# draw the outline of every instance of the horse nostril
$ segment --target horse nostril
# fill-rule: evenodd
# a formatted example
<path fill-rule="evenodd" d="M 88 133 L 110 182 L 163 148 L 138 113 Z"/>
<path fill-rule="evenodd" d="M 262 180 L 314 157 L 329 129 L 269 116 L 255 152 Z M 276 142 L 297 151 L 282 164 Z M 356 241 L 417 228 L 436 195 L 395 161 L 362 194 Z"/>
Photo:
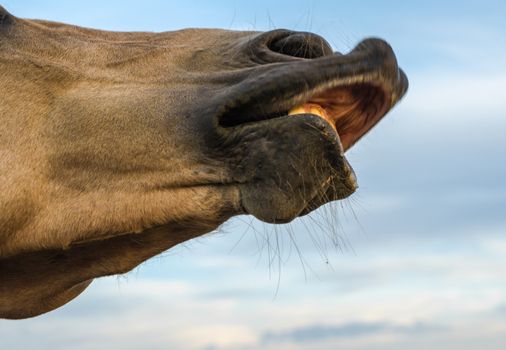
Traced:
<path fill-rule="evenodd" d="M 270 50 L 282 54 L 295 57 L 311 59 L 333 54 L 332 49 L 327 41 L 320 36 L 312 33 L 304 32 L 298 32 L 271 42 L 269 45 Z"/>

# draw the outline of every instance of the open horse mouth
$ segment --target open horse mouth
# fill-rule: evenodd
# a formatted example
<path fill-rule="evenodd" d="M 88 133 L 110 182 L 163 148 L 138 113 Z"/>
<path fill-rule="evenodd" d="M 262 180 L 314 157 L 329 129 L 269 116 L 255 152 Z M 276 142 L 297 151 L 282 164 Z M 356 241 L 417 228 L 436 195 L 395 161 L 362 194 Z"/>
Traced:
<path fill-rule="evenodd" d="M 379 39 L 366 39 L 347 55 L 336 53 L 310 59 L 295 57 L 292 62 L 285 62 L 283 69 L 268 71 L 241 90 L 239 95 L 219 118 L 220 125 L 226 127 L 236 126 L 246 123 L 268 120 L 275 118 L 308 114 L 322 118 L 328 122 L 336 132 L 345 151 L 352 146 L 366 133 L 402 98 L 408 87 L 408 80 L 403 71 L 398 67 L 394 53 L 387 43 Z"/>
<path fill-rule="evenodd" d="M 387 112 L 402 98 L 408 87 L 407 77 L 399 67 L 392 49 L 386 42 L 380 39 L 368 39 L 363 41 L 348 54 L 332 53 L 330 47 L 320 50 L 320 55 L 315 55 L 316 48 L 309 48 L 310 57 L 277 52 L 271 52 L 277 34 L 285 40 L 291 35 L 283 31 L 274 31 L 265 42 L 251 44 L 262 55 L 263 71 L 253 79 L 245 81 L 238 86 L 231 101 L 222 109 L 218 119 L 219 126 L 227 130 L 256 127 L 285 129 L 277 135 L 280 143 L 290 143 L 295 149 L 286 153 L 288 157 L 304 153 L 304 142 L 314 151 L 305 158 L 306 163 L 292 166 L 299 175 L 313 178 L 312 183 L 301 179 L 299 185 L 305 193 L 295 200 L 293 189 L 299 187 L 290 182 L 290 174 L 275 184 L 285 202 L 300 202 L 285 215 L 275 215 L 267 219 L 265 214 L 255 215 L 259 205 L 248 205 L 255 210 L 246 210 L 265 221 L 278 222 L 288 221 L 299 215 L 307 213 L 328 201 L 347 197 L 357 189 L 357 183 L 353 170 L 344 156 L 345 152 L 378 123 Z M 298 132 L 286 126 L 301 120 L 307 125 L 320 128 L 320 142 L 333 146 L 320 149 L 303 137 L 287 136 Z M 277 199 L 256 195 L 255 200 L 266 204 L 271 209 L 279 204 Z M 303 37 L 306 44 L 313 38 L 316 47 L 322 46 L 321 38 L 308 33 Z M 311 163 L 320 169 L 327 167 L 332 170 L 309 174 L 306 169 Z M 278 170 L 277 174 L 285 174 L 281 160 L 274 165 Z M 286 187 L 284 181 L 290 184 Z"/>
<path fill-rule="evenodd" d="M 310 98 L 307 102 L 291 109 L 287 115 L 294 115 L 309 114 L 318 116 L 326 120 L 336 132 L 344 150 L 349 149 L 356 141 L 376 124 L 386 112 L 388 108 L 387 100 L 388 96 L 380 87 L 364 84 L 358 84 L 345 87 L 340 87 L 332 88 Z"/>

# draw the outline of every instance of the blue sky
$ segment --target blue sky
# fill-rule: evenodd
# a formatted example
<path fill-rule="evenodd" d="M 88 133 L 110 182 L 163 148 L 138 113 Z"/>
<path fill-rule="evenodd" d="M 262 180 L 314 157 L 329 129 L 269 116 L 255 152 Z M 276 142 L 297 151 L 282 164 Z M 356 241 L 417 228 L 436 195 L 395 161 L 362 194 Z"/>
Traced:
<path fill-rule="evenodd" d="M 284 226 L 270 226 L 244 216 L 228 221 L 219 232 L 185 244 L 149 261 L 127 276 L 99 279 L 78 299 L 50 314 L 26 321 L 0 321 L 0 348 L 11 349 L 140 349 L 337 349 L 503 349 L 506 342 L 506 130 L 506 68 L 506 46 L 506 2 L 368 1 L 107 1 L 14 1 L 1 2 L 12 13 L 21 17 L 48 19 L 103 29 L 164 31 L 189 27 L 216 27 L 243 30 L 267 30 L 281 27 L 316 32 L 326 37 L 337 50 L 347 51 L 365 36 L 378 36 L 389 40 L 410 80 L 410 92 L 382 123 L 348 153 L 361 184 L 358 193 L 344 202 L 330 204 L 308 217 Z"/>

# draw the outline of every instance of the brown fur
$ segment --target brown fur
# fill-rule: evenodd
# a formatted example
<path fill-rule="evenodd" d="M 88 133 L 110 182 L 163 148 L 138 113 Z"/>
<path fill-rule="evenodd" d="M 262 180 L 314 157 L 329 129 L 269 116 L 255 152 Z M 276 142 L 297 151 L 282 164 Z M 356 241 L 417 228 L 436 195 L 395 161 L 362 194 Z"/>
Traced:
<path fill-rule="evenodd" d="M 154 128 L 168 127 L 161 118 L 138 120 L 136 116 L 155 115 L 157 109 L 171 103 L 171 92 L 163 78 L 163 71 L 177 72 L 178 59 L 170 65 L 163 57 L 167 55 L 182 56 L 180 48 L 192 31 L 169 35 L 146 33 L 110 33 L 40 21 L 20 20 L 0 10 L 7 17 L 0 31 L 0 118 L 0 209 L 0 316 L 14 318 L 33 316 L 63 305 L 82 291 L 93 277 L 126 272 L 149 257 L 185 240 L 213 230 L 238 208 L 237 188 L 205 186 L 206 183 L 221 182 L 222 170 L 200 161 L 175 140 L 166 139 Z M 162 225 L 154 234 L 116 236 L 132 232 L 141 232 Z M 171 73 L 166 80 L 183 78 Z M 55 264 L 63 258 L 66 264 Z M 144 240 L 149 241 L 144 245 L 137 244 Z"/>

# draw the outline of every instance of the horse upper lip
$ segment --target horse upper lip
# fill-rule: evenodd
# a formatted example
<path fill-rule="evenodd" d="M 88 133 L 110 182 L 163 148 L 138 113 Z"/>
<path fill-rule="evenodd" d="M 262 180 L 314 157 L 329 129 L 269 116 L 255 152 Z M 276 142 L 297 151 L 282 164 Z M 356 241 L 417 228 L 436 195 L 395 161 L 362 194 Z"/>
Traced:
<path fill-rule="evenodd" d="M 291 62 L 275 63 L 260 66 L 258 73 L 238 84 L 232 89 L 232 93 L 228 89 L 226 98 L 219 93 L 218 100 L 229 102 L 221 107 L 217 119 L 217 124 L 222 127 L 234 127 L 245 123 L 263 120 L 284 115 L 292 108 L 308 101 L 311 97 L 322 93 L 327 90 L 343 86 L 349 86 L 359 84 L 369 84 L 377 87 L 383 91 L 387 97 L 386 106 L 386 111 L 400 100 L 407 90 L 408 82 L 406 75 L 398 66 L 392 48 L 384 41 L 380 39 L 366 39 L 357 45 L 352 51 L 345 55 L 336 54 L 315 59 L 298 59 Z"/>

